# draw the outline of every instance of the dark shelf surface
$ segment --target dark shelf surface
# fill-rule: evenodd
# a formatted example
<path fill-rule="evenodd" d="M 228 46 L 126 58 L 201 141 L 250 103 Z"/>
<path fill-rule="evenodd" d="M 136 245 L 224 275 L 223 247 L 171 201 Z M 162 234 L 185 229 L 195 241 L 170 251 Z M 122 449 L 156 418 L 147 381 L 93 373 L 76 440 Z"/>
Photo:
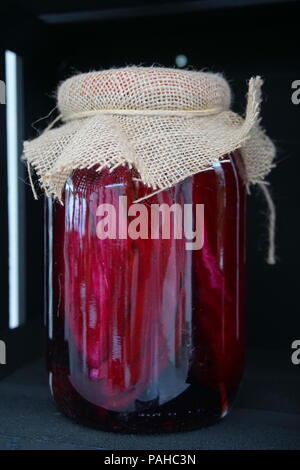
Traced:
<path fill-rule="evenodd" d="M 242 388 L 235 407 L 227 418 L 214 426 L 191 432 L 148 436 L 136 435 L 123 435 L 95 430 L 80 426 L 66 418 L 57 410 L 50 397 L 43 360 L 29 364 L 0 382 L 0 449 L 53 450 L 73 449 L 142 450 L 249 449 L 300 449 L 300 366 L 282 368 L 279 361 L 274 360 L 274 355 L 270 354 L 271 363 L 265 353 L 261 361 L 261 353 L 253 356 L 251 363 L 247 368 Z"/>

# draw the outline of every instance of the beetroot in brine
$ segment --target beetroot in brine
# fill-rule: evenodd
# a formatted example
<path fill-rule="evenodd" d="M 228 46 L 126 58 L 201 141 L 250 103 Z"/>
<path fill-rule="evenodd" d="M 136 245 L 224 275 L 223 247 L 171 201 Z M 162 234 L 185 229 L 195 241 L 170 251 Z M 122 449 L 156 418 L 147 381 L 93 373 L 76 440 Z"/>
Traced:
<path fill-rule="evenodd" d="M 205 204 L 204 244 L 201 250 L 186 250 L 186 238 L 174 239 L 174 220 L 171 218 L 171 239 L 99 239 L 96 232 L 97 222 L 97 209 L 101 203 L 111 204 L 116 208 L 118 233 L 120 224 L 127 228 L 132 220 L 119 205 L 120 197 L 126 196 L 128 205 L 150 193 L 149 189 L 138 181 L 133 171 L 123 167 L 114 171 L 76 170 L 66 185 L 63 206 L 56 204 L 53 209 L 52 230 L 54 251 L 52 277 L 59 282 L 54 290 L 54 321 L 55 339 L 49 342 L 52 388 L 55 399 L 63 411 L 81 421 L 94 425 L 118 430 L 145 431 L 175 430 L 195 427 L 213 422 L 226 413 L 237 390 L 242 370 L 244 350 L 243 334 L 244 318 L 243 299 L 236 303 L 237 293 L 243 294 L 244 261 L 237 258 L 243 256 L 244 236 L 244 188 L 239 177 L 233 176 L 237 170 L 235 160 L 231 158 L 214 169 L 194 176 L 172 188 L 142 201 L 148 213 L 149 234 L 151 229 L 151 205 L 179 205 L 184 213 L 184 204 Z M 232 269 L 231 261 L 241 262 L 239 272 Z M 66 364 L 65 351 L 69 359 Z M 218 198 L 211 197 L 218 192 Z M 217 213 L 219 217 L 209 217 Z"/>

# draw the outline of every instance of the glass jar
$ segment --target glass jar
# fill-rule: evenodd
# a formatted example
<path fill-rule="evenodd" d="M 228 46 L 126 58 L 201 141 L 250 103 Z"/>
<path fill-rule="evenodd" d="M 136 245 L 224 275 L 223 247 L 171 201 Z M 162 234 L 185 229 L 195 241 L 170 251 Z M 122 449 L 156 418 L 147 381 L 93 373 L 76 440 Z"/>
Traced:
<path fill-rule="evenodd" d="M 139 179 L 134 170 L 121 166 L 113 171 L 92 169 L 75 170 L 66 183 L 63 198 L 63 205 L 48 199 L 48 247 L 47 315 L 48 323 L 48 365 L 51 391 L 60 410 L 78 422 L 108 430 L 131 432 L 154 432 L 187 430 L 214 423 L 227 414 L 235 398 L 243 370 L 244 352 L 245 276 L 245 190 L 240 154 L 236 152 L 215 162 L 213 168 L 190 177 L 173 187 L 141 201 L 148 214 L 153 204 L 171 206 L 175 203 L 183 209 L 187 205 L 192 205 L 193 225 L 195 229 L 196 205 L 204 204 L 203 247 L 186 250 L 186 240 L 175 236 L 175 218 L 170 217 L 171 225 L 170 237 L 163 237 L 160 229 L 158 238 L 131 238 L 124 233 L 133 219 L 120 203 L 120 196 L 126 196 L 127 206 L 152 192 Z M 115 208 L 117 237 L 99 237 L 99 221 L 108 216 L 108 210 L 100 214 L 99 205 L 110 204 Z"/>

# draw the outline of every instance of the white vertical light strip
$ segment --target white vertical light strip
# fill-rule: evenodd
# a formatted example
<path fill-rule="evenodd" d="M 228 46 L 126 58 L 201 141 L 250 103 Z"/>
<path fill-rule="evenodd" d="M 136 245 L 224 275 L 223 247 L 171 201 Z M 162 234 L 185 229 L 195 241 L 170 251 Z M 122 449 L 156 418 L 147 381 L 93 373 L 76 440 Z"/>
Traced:
<path fill-rule="evenodd" d="M 19 263 L 19 203 L 18 179 L 19 155 L 19 138 L 20 140 L 18 125 L 18 83 L 17 56 L 14 52 L 6 51 L 5 56 L 6 84 L 6 118 L 7 140 L 7 175 L 8 197 L 8 232 L 9 254 L 9 328 L 17 328 L 20 324 L 20 308 Z"/>
<path fill-rule="evenodd" d="M 53 290 L 52 286 L 53 272 L 53 212 L 52 199 L 47 197 L 47 205 L 48 213 L 47 211 L 48 221 L 49 226 L 50 224 L 50 228 L 48 231 L 48 245 L 46 249 L 47 253 L 48 261 L 48 297 L 48 335 L 51 340 L 53 337 L 53 293 L 52 295 Z"/>

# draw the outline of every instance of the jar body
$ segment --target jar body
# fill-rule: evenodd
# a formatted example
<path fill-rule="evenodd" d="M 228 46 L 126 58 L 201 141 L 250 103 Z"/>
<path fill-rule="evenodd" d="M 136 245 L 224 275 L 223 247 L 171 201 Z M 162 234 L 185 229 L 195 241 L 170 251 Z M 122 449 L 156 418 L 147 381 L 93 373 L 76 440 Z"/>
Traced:
<path fill-rule="evenodd" d="M 244 352 L 245 268 L 245 192 L 239 155 L 233 154 L 216 163 L 214 168 L 189 177 L 184 181 L 141 202 L 146 209 L 145 213 L 138 212 L 129 214 L 128 209 L 134 202 L 153 192 L 142 184 L 133 170 L 121 166 L 112 172 L 105 170 L 98 172 L 94 169 L 76 170 L 66 183 L 63 199 L 64 205 L 48 201 L 48 271 L 47 290 L 48 366 L 51 390 L 55 400 L 61 410 L 70 417 L 82 423 L 103 429 L 128 432 L 156 432 L 186 430 L 210 424 L 226 415 L 236 395 L 243 369 Z M 175 236 L 175 218 L 171 218 L 170 237 L 163 235 L 160 229 L 151 239 L 151 206 L 170 208 L 173 204 L 183 210 L 189 205 L 193 229 L 197 232 L 197 207 L 204 206 L 203 246 L 187 249 L 186 239 Z M 111 236 L 104 236 L 104 219 Z M 134 229 L 130 236 L 130 222 Z M 110 213 L 111 205 L 116 210 Z"/>

